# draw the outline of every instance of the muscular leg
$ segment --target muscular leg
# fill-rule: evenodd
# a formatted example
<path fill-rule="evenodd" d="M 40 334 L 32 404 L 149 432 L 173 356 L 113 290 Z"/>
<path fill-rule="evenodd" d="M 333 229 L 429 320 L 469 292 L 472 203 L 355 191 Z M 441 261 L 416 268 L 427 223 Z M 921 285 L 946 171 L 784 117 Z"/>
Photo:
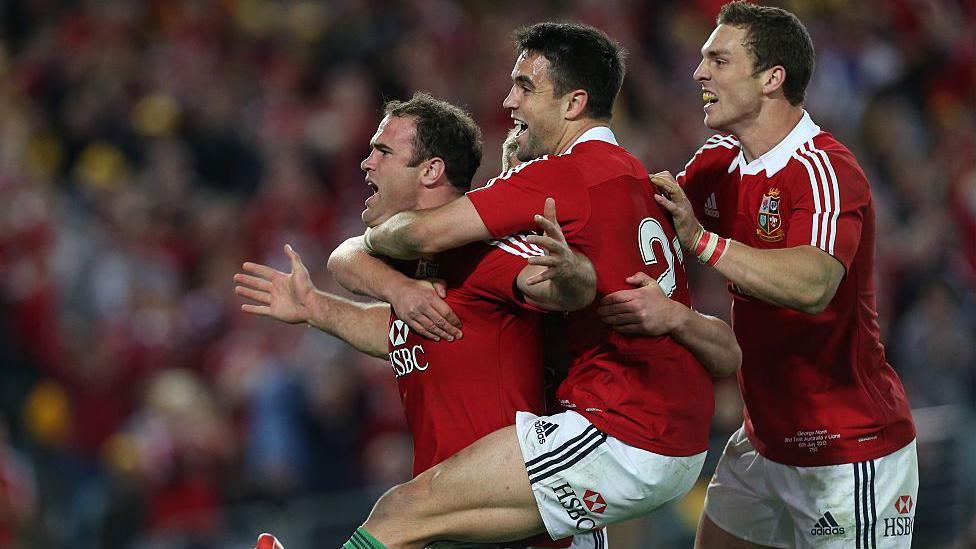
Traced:
<path fill-rule="evenodd" d="M 507 541 L 525 538 L 543 532 L 545 528 L 530 486 L 514 426 L 509 426 L 484 437 L 445 461 L 408 482 L 391 489 L 378 500 L 364 526 L 368 532 L 391 549 L 422 548 L 426 542 L 442 539 L 464 541 Z"/>
<path fill-rule="evenodd" d="M 695 545 L 695 549 L 760 549 L 769 547 L 751 543 L 736 537 L 720 528 L 703 512 L 701 515 L 696 535 Z"/>

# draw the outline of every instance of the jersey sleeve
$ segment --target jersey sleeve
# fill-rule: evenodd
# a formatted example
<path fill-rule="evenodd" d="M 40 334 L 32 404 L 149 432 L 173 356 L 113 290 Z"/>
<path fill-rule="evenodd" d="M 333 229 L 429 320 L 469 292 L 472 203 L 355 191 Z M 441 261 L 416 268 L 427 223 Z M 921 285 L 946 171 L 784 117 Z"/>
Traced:
<path fill-rule="evenodd" d="M 787 247 L 811 245 L 823 250 L 841 262 L 847 271 L 858 249 L 865 212 L 870 200 L 870 189 L 865 176 L 851 156 L 815 149 L 802 148 L 793 155 L 802 167 L 793 180 L 793 193 L 787 236 Z"/>
<path fill-rule="evenodd" d="M 526 241 L 525 237 L 530 233 L 519 233 L 484 242 L 484 245 L 491 247 L 491 251 L 487 254 L 479 267 L 482 271 L 477 276 L 478 291 L 483 294 L 481 297 L 492 299 L 526 310 L 542 312 L 547 312 L 527 302 L 524 296 L 517 287 L 517 277 L 527 264 L 529 257 L 545 255 L 543 249 Z"/>
<path fill-rule="evenodd" d="M 533 215 L 542 214 L 546 198 L 552 197 L 556 201 L 557 218 L 568 240 L 585 225 L 590 213 L 589 197 L 581 178 L 574 167 L 562 157 L 542 157 L 514 168 L 492 180 L 484 187 L 468 192 L 467 196 L 475 207 L 492 236 L 498 239 L 519 232 L 538 230 Z"/>

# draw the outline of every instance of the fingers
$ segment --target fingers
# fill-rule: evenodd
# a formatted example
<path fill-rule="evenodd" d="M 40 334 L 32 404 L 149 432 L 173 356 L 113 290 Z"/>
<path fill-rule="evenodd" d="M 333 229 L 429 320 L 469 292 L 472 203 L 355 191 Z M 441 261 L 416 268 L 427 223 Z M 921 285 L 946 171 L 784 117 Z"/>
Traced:
<path fill-rule="evenodd" d="M 250 288 L 242 286 L 235 286 L 235 293 L 240 296 L 256 301 L 263 304 L 269 305 L 271 301 L 271 297 L 270 293 L 260 291 Z"/>
<path fill-rule="evenodd" d="M 530 286 L 544 282 L 550 280 L 556 276 L 556 270 L 551 268 L 550 268 L 534 275 L 530 276 L 525 279 L 526 284 Z"/>
<path fill-rule="evenodd" d="M 305 268 L 301 260 L 299 255 L 295 251 L 290 244 L 284 244 L 284 250 L 286 254 L 289 258 L 293 273 Z"/>
<path fill-rule="evenodd" d="M 554 224 L 558 225 L 556 214 L 556 208 L 554 198 L 548 197 L 544 204 L 544 217 L 549 220 Z"/>
<path fill-rule="evenodd" d="M 538 246 L 551 255 L 560 255 L 568 252 L 568 246 L 563 239 L 558 240 L 549 236 L 531 235 L 527 235 L 524 241 Z M 537 216 L 535 218 L 545 221 L 543 217 Z M 562 237 L 561 232 L 557 236 Z M 548 232 L 547 230 L 547 234 L 554 234 Z"/>
<path fill-rule="evenodd" d="M 284 274 L 270 267 L 252 262 L 245 262 L 242 267 L 245 272 L 252 273 L 267 279 L 271 279 L 276 274 Z"/>
<path fill-rule="evenodd" d="M 423 337 L 435 341 L 440 341 L 440 336 L 429 330 L 426 325 L 422 323 L 417 319 L 406 318 L 408 319 L 402 319 L 407 323 L 411 330 L 419 334 Z"/>
<path fill-rule="evenodd" d="M 437 278 L 432 278 L 427 280 L 429 280 L 438 296 L 442 299 L 445 299 L 447 296 L 446 292 L 447 286 L 446 280 Z"/>
<path fill-rule="evenodd" d="M 268 316 L 270 315 L 270 307 L 266 306 L 261 306 L 249 304 L 241 304 L 241 310 L 248 313 L 253 314 Z"/>
<path fill-rule="evenodd" d="M 567 261 L 563 257 L 555 255 L 547 255 L 545 256 L 530 256 L 526 261 L 529 265 L 534 265 L 550 267 L 558 267 L 564 264 Z"/>
<path fill-rule="evenodd" d="M 654 195 L 655 201 L 671 214 L 674 215 L 678 214 L 680 212 L 680 208 L 672 201 L 663 195 Z"/>
<path fill-rule="evenodd" d="M 628 283 L 636 287 L 642 287 L 646 286 L 651 283 L 656 281 L 644 272 L 638 272 L 624 280 Z"/>
<path fill-rule="evenodd" d="M 668 197 L 672 200 L 676 200 L 684 194 L 681 188 L 674 179 L 669 172 L 658 172 L 660 173 L 649 175 L 650 181 Z"/>
<path fill-rule="evenodd" d="M 446 303 L 442 302 L 436 302 L 432 306 L 437 316 L 433 318 L 436 323 L 438 319 L 443 320 L 444 324 L 439 324 L 444 329 L 450 332 L 453 336 L 457 338 L 461 337 L 461 332 L 462 324 L 460 320 Z"/>
<path fill-rule="evenodd" d="M 621 290 L 607 295 L 602 298 L 600 302 L 601 306 L 623 303 L 631 301 L 639 297 L 639 293 L 634 290 Z"/>
<path fill-rule="evenodd" d="M 639 316 L 635 313 L 624 313 L 620 314 L 606 316 L 602 316 L 601 320 L 605 323 L 612 326 L 621 326 L 631 324 L 640 324 L 641 320 Z"/>
<path fill-rule="evenodd" d="M 540 215 L 536 214 L 533 219 L 544 232 L 545 235 L 554 239 L 564 242 L 565 240 L 561 229 L 557 222 Z"/>
<path fill-rule="evenodd" d="M 273 285 L 269 280 L 239 273 L 234 275 L 233 279 L 236 283 L 245 285 L 266 292 L 271 292 Z"/>
<path fill-rule="evenodd" d="M 638 302 L 632 301 L 627 301 L 629 302 L 608 304 L 605 305 L 601 304 L 597 309 L 598 315 L 602 317 L 608 317 L 616 315 L 634 313 L 640 311 L 640 306 Z"/>
<path fill-rule="evenodd" d="M 428 314 L 417 312 L 408 321 L 409 325 L 424 337 L 437 341 L 444 339 L 448 341 L 454 341 L 456 338 L 455 333 L 460 333 L 460 331 L 453 327 L 442 317 L 434 315 L 433 317 Z"/>
<path fill-rule="evenodd" d="M 460 339 L 463 335 L 460 329 L 461 323 L 447 304 L 441 304 L 441 307 L 433 306 L 428 310 L 415 310 L 400 318 L 408 323 L 410 327 L 426 338 L 436 341 L 443 339 L 450 341 Z"/>

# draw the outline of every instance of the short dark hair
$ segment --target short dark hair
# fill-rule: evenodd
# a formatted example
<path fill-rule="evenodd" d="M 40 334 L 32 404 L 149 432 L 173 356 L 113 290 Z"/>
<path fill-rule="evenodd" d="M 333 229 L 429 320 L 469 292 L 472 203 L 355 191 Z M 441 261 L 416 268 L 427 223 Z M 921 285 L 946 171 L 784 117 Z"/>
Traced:
<path fill-rule="evenodd" d="M 480 165 L 482 157 L 482 136 L 480 128 L 463 109 L 445 101 L 437 99 L 425 92 L 416 92 L 409 101 L 390 100 L 384 104 L 384 116 L 413 117 L 416 122 L 416 133 L 413 144 L 413 155 L 408 165 L 413 167 L 428 159 L 439 157 L 443 159 L 445 164 L 445 174 L 452 185 L 464 191 L 469 190 L 474 175 Z"/>
<path fill-rule="evenodd" d="M 717 18 L 717 23 L 743 28 L 747 30 L 747 41 L 745 45 L 753 58 L 756 74 L 778 65 L 783 66 L 786 72 L 786 79 L 783 86 L 784 94 L 792 105 L 799 105 L 804 102 L 806 89 L 815 68 L 815 55 L 811 37 L 802 22 L 792 13 L 780 8 L 756 5 L 743 0 L 736 0 L 723 5 Z"/>
<path fill-rule="evenodd" d="M 515 46 L 520 53 L 535 52 L 545 57 L 550 63 L 549 71 L 555 94 L 559 96 L 576 89 L 584 89 L 588 94 L 588 101 L 584 113 L 591 118 L 607 119 L 611 117 L 613 104 L 624 80 L 626 51 L 602 31 L 590 26 L 576 23 L 563 23 L 543 22 L 518 29 L 514 34 Z"/>

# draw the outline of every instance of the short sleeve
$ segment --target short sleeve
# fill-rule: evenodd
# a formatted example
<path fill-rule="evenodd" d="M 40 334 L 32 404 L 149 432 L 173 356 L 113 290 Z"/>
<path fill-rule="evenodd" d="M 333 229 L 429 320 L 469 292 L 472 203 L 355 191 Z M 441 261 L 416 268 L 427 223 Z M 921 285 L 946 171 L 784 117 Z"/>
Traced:
<path fill-rule="evenodd" d="M 575 168 L 562 157 L 544 157 L 523 164 L 490 181 L 485 187 L 471 191 L 467 194 L 492 236 L 498 238 L 515 233 L 539 229 L 534 220 L 534 215 L 542 213 L 546 198 L 551 197 L 556 201 L 557 218 L 567 239 L 580 230 L 589 218 L 589 197 L 585 186 Z"/>
<path fill-rule="evenodd" d="M 793 155 L 801 167 L 794 178 L 787 236 L 787 247 L 810 245 L 821 249 L 837 259 L 848 271 L 858 249 L 866 210 L 870 201 L 870 190 L 865 176 L 853 159 L 814 148 L 803 147 Z"/>
<path fill-rule="evenodd" d="M 520 308 L 532 311 L 547 312 L 528 303 L 517 287 L 517 278 L 526 265 L 529 257 L 545 255 L 543 249 L 526 241 L 525 237 L 530 233 L 519 233 L 484 242 L 483 244 L 492 248 L 483 259 L 480 266 L 478 276 L 472 279 L 481 297 L 499 301 Z"/>

